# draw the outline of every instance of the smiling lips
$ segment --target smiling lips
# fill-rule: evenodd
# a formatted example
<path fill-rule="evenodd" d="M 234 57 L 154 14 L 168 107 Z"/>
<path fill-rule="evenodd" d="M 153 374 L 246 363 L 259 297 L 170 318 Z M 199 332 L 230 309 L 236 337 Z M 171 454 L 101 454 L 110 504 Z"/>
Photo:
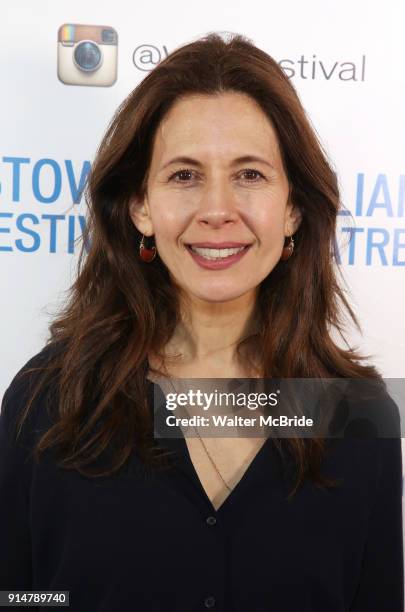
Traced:
<path fill-rule="evenodd" d="M 196 263 L 200 266 L 207 269 L 223 269 L 232 265 L 241 259 L 247 252 L 251 244 L 236 242 L 226 242 L 218 243 L 206 242 L 187 244 L 188 250 Z"/>

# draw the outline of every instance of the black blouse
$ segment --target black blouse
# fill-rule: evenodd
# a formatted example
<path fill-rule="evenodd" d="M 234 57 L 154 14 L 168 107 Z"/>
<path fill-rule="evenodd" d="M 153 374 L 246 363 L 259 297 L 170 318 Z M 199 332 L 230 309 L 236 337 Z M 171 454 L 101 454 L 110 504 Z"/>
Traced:
<path fill-rule="evenodd" d="M 307 481 L 290 502 L 286 498 L 291 488 L 284 465 L 272 439 L 268 438 L 235 488 L 216 512 L 203 488 L 192 463 L 184 438 L 155 440 L 178 453 L 172 468 L 147 475 L 135 453 L 125 470 L 115 477 L 94 479 L 58 467 L 47 452 L 37 465 L 29 455 L 35 440 L 50 424 L 43 395 L 37 400 L 17 444 L 11 430 L 28 394 L 30 377 L 14 378 L 5 394 L 0 417 L 0 590 L 69 591 L 71 612 L 190 612 L 209 609 L 220 612 L 402 612 L 404 591 L 403 560 L 401 438 L 335 439 L 329 446 L 322 470 L 323 475 L 343 479 L 341 487 L 324 491 Z M 387 394 L 385 407 L 399 431 L 399 408 Z M 44 351 L 29 360 L 23 369 L 37 365 Z M 152 408 L 154 385 L 149 380 L 149 400 Z M 29 609 L 48 610 L 48 606 Z"/>

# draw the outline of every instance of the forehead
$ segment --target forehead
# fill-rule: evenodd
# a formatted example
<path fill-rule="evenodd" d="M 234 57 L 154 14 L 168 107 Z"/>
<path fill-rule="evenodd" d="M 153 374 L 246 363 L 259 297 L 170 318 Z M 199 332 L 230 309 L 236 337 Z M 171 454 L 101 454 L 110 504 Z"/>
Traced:
<path fill-rule="evenodd" d="M 193 151 L 208 156 L 242 154 L 248 153 L 265 155 L 269 156 L 275 160 L 279 154 L 278 141 L 276 133 L 272 123 L 256 101 L 246 94 L 235 92 L 227 92 L 216 95 L 189 95 L 177 100 L 163 119 L 158 127 L 154 141 L 154 156 L 161 158 L 174 153 L 179 154 L 189 154 Z"/>

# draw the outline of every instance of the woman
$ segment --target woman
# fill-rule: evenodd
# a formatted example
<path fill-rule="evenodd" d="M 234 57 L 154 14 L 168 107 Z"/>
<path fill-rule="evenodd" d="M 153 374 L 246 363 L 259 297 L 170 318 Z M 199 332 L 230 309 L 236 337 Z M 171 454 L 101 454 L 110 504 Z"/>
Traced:
<path fill-rule="evenodd" d="M 69 591 L 72 611 L 159 610 L 181 612 L 211 608 L 224 611 L 401 611 L 403 607 L 401 452 L 398 408 L 386 393 L 380 396 L 392 437 L 387 439 L 344 437 L 332 441 L 319 438 L 205 438 L 200 436 L 157 439 L 153 435 L 153 403 L 157 376 L 174 386 L 180 379 L 261 378 L 370 379 L 381 382 L 380 373 L 352 348 L 340 348 L 331 337 L 333 328 L 342 334 L 342 307 L 358 323 L 335 276 L 334 239 L 340 201 L 337 181 L 290 82 L 273 59 L 239 34 L 226 41 L 215 33 L 173 51 L 145 78 L 119 108 L 101 144 L 87 186 L 89 217 L 78 273 L 67 307 L 51 325 L 48 345 L 22 368 L 5 393 L 1 418 L 0 589 Z"/>

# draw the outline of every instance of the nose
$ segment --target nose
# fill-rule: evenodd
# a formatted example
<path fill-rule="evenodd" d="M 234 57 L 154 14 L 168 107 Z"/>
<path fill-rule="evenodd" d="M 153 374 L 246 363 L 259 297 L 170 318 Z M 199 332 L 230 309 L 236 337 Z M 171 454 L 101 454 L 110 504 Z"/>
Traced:
<path fill-rule="evenodd" d="M 224 179 L 210 182 L 202 194 L 197 213 L 197 222 L 202 225 L 209 225 L 213 227 L 220 227 L 226 223 L 234 223 L 238 218 L 238 214 L 235 196 L 231 188 Z"/>

